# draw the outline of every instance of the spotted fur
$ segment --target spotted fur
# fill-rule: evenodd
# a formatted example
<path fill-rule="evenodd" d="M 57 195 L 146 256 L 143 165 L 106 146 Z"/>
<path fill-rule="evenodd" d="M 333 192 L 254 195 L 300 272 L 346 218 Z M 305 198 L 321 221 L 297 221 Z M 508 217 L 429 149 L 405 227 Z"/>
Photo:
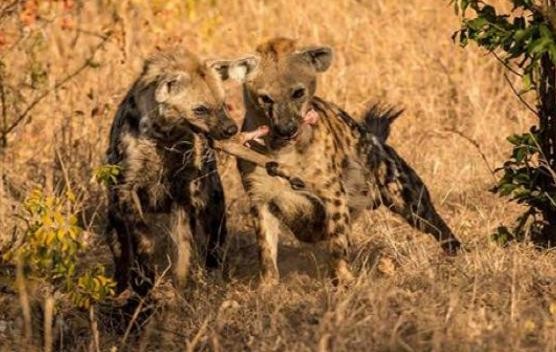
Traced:
<path fill-rule="evenodd" d="M 250 58 L 233 61 L 201 61 L 193 54 L 184 50 L 171 50 L 154 55 L 146 61 L 143 71 L 130 89 L 120 105 L 113 122 L 107 154 L 107 162 L 118 166 L 121 170 L 116 183 L 109 187 L 108 240 L 114 256 L 118 291 L 123 291 L 129 287 L 143 295 L 152 287 L 157 271 L 153 258 L 165 228 L 173 240 L 176 254 L 173 259 L 173 269 L 179 284 L 184 283 L 188 270 L 194 237 L 202 240 L 207 249 L 206 263 L 210 268 L 219 265 L 221 248 L 227 235 L 224 193 L 210 141 L 229 138 L 236 134 L 237 128 L 227 113 L 221 81 L 228 78 L 231 68 L 247 75 L 257 64 Z"/>
<path fill-rule="evenodd" d="M 271 125 L 271 131 L 257 149 L 269 155 L 280 163 L 293 166 L 303 178 L 306 188 L 301 191 L 292 190 L 283 180 L 268 177 L 264 171 L 245 161 L 238 162 L 244 186 L 252 201 L 264 280 L 272 282 L 278 280 L 277 253 L 278 233 L 288 229 L 300 240 L 306 242 L 328 241 L 332 270 L 336 279 L 348 281 L 352 278 L 348 263 L 349 239 L 352 223 L 363 210 L 376 208 L 381 205 L 400 215 L 412 226 L 435 237 L 447 253 L 454 254 L 461 244 L 434 208 L 427 188 L 416 173 L 386 141 L 391 122 L 402 112 L 371 107 L 360 124 L 336 105 L 315 96 L 317 73 L 325 71 L 331 63 L 332 51 L 326 47 L 298 47 L 294 40 L 277 38 L 258 46 L 257 52 L 261 58 L 260 66 L 254 77 L 243 85 L 246 113 L 243 130 L 250 131 L 262 125 Z M 319 123 L 311 126 L 303 123 L 304 116 L 312 110 L 319 114 Z"/>

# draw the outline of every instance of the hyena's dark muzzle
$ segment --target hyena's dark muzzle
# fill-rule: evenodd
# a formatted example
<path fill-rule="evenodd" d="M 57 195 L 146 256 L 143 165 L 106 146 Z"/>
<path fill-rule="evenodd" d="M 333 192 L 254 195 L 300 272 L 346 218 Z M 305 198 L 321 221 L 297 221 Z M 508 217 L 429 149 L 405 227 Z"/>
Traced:
<path fill-rule="evenodd" d="M 234 121 L 230 117 L 225 107 L 222 107 L 213 115 L 214 123 L 210 124 L 209 129 L 209 136 L 217 140 L 227 139 L 232 137 L 238 132 L 238 128 Z"/>
<path fill-rule="evenodd" d="M 280 139 L 287 140 L 295 138 L 298 132 L 302 118 L 298 108 L 289 104 L 274 104 L 270 111 L 271 129 L 273 134 Z"/>

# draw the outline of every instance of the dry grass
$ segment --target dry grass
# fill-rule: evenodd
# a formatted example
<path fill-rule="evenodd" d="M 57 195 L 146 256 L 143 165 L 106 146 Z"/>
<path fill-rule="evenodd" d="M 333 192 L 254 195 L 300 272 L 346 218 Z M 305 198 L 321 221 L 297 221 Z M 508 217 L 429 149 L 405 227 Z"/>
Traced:
<path fill-rule="evenodd" d="M 446 1 L 329 0 L 305 2 L 289 0 L 191 1 L 164 9 L 163 1 L 87 1 L 65 31 L 59 25 L 65 20 L 59 3 L 54 3 L 50 16 L 31 25 L 44 34 L 45 40 L 37 50 L 37 58 L 48 70 L 47 88 L 80 65 L 100 39 L 93 34 L 112 28 L 114 35 L 94 57 L 101 67 L 87 70 L 38 104 L 27 120 L 10 134 L 0 170 L 5 181 L 0 189 L 0 244 L 9 239 L 16 220 L 13 216 L 26 193 L 37 184 L 54 191 L 65 185 L 62 164 L 83 208 L 81 219 L 90 237 L 90 254 L 83 261 L 110 263 L 110 256 L 100 237 L 105 197 L 101 188 L 90 182 L 93 167 L 101 165 L 111 121 L 118 103 L 140 67 L 143 58 L 156 47 L 179 43 L 205 56 L 238 56 L 249 51 L 262 39 L 277 35 L 296 37 L 307 43 L 326 43 L 337 50 L 333 67 L 319 82 L 319 94 L 357 114 L 373 99 L 406 107 L 406 115 L 396 123 L 390 142 L 418 171 L 430 189 L 438 209 L 465 244 L 467 252 L 451 260 L 444 258 L 434 240 L 409 228 L 399 218 L 379 209 L 355 225 L 357 282 L 348 289 L 335 290 L 323 272 L 319 251 L 286 237 L 280 246 L 281 285 L 269 291 L 257 288 L 258 266 L 253 234 L 247 218 L 248 206 L 231 159 L 221 162 L 230 210 L 229 273 L 223 278 L 210 276 L 196 269 L 191 287 L 176 298 L 167 310 L 157 315 L 140 340 L 127 343 L 150 350 L 164 346 L 167 350 L 394 351 L 459 351 L 556 350 L 556 253 L 539 251 L 523 243 L 500 249 L 488 237 L 499 224 L 511 222 L 519 210 L 487 192 L 495 180 L 475 147 L 452 130 L 456 130 L 478 142 L 491 168 L 501 163 L 507 153 L 506 135 L 527 129 L 534 118 L 515 98 L 503 78 L 503 71 L 493 58 L 473 48 L 462 50 L 449 40 L 459 23 Z M 26 76 L 32 55 L 22 49 L 30 42 L 14 43 L 16 23 L 9 20 L 0 22 L 1 57 L 12 80 Z M 18 298 L 10 293 L 0 294 L 0 351 L 16 349 L 23 326 Z M 81 330 L 76 322 L 66 334 L 65 350 L 86 350 L 91 338 L 85 316 Z M 99 327 L 102 352 L 120 344 L 121 338 L 102 320 Z M 37 92 L 22 86 L 19 91 L 30 103 Z M 230 87 L 231 95 L 241 107 L 239 87 Z M 78 320 L 79 312 L 72 312 L 64 318 Z"/>

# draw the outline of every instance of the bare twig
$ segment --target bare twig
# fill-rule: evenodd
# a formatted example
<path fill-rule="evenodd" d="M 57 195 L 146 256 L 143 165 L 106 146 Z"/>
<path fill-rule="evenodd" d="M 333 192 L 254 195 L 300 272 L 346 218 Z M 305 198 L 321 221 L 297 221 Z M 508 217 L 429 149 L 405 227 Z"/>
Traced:
<path fill-rule="evenodd" d="M 107 34 L 93 31 L 81 28 L 79 28 L 79 27 L 74 30 L 78 33 L 79 33 L 96 37 L 104 40 L 107 39 Z"/>
<path fill-rule="evenodd" d="M 446 129 L 443 131 L 455 134 L 461 137 L 467 141 L 472 145 L 475 147 L 485 164 L 487 168 L 490 172 L 495 182 L 497 181 L 494 169 L 491 167 L 489 162 L 480 145 L 477 141 L 466 135 L 462 132 L 458 130 L 454 129 Z"/>
<path fill-rule="evenodd" d="M 127 327 L 121 342 L 120 345 L 119 350 L 124 350 L 128 338 L 132 328 L 133 328 L 133 325 L 137 319 L 143 308 L 145 300 L 142 297 L 139 303 L 139 304 L 135 310 L 133 315 Z"/>
<path fill-rule="evenodd" d="M 49 291 L 46 296 L 44 304 L 44 351 L 47 352 L 51 352 L 53 343 L 52 332 L 53 313 L 55 300 L 53 296 Z"/>
<path fill-rule="evenodd" d="M 201 338 L 205 332 L 207 328 L 208 324 L 211 319 L 211 317 L 207 317 L 203 322 L 197 333 L 195 335 L 192 340 L 187 342 L 186 352 L 194 352 L 195 348 L 198 344 Z"/>
<path fill-rule="evenodd" d="M 63 173 L 64 181 L 66 185 L 66 190 L 71 193 L 73 193 L 68 171 L 63 160 L 60 152 L 58 147 L 56 145 L 55 148 L 55 152 L 56 158 L 57 158 Z"/>
<path fill-rule="evenodd" d="M 92 336 L 92 341 L 91 341 L 95 352 L 100 352 L 100 339 L 97 321 L 96 320 L 94 309 L 94 305 L 91 305 L 89 309 L 89 317 L 90 325 Z"/>
<path fill-rule="evenodd" d="M 5 6 L 1 8 L 0 9 L 0 24 L 2 20 L 9 15 L 16 9 L 17 5 L 23 1 L 21 0 L 15 0 L 10 3 L 9 3 Z"/>
<path fill-rule="evenodd" d="M 5 137 L 3 137 L 2 142 L 0 146 L 0 224 L 5 225 L 5 212 L 3 204 L 7 203 L 6 202 L 5 197 L 5 190 L 4 186 L 5 180 L 4 176 L 5 174 L 5 153 L 4 149 L 7 145 L 7 141 Z M 5 126 L 7 122 L 5 112 L 4 88 L 1 82 L 2 80 L 0 76 L 0 90 L 2 106 L 3 122 L 3 126 Z"/>
<path fill-rule="evenodd" d="M 145 304 L 145 299 L 141 297 L 139 304 L 135 310 L 129 323 L 127 327 L 121 342 L 120 343 L 119 350 L 123 351 L 126 345 L 127 340 L 135 322 L 139 316 Z M 151 292 L 158 287 L 169 270 L 171 269 L 172 265 L 170 258 L 168 256 L 168 265 L 162 273 L 156 280 L 151 290 Z"/>
<path fill-rule="evenodd" d="M 88 68 L 92 67 L 92 63 L 95 56 L 99 49 L 101 49 L 104 45 L 110 38 L 111 34 L 107 34 L 105 38 L 103 38 L 101 42 L 94 47 L 91 54 L 79 67 L 59 81 L 54 84 L 53 88 L 46 91 L 41 94 L 30 103 L 11 125 L 2 131 L 2 138 L 4 138 L 17 127 L 40 102 L 51 94 L 52 92 L 57 90 L 71 80 Z"/>
<path fill-rule="evenodd" d="M 25 350 L 30 346 L 32 339 L 31 311 L 28 294 L 26 286 L 25 279 L 23 271 L 23 263 L 20 257 L 19 259 L 18 257 L 16 265 L 16 286 L 17 286 L 24 323 L 24 333 L 23 350 Z"/>
<path fill-rule="evenodd" d="M 507 75 L 508 74 L 504 74 L 504 77 L 514 94 L 520 101 L 524 106 L 528 108 L 531 112 L 540 118 L 540 116 L 538 112 L 525 101 L 521 95 L 514 86 L 513 84 Z"/>
<path fill-rule="evenodd" d="M 0 66 L 0 102 L 2 105 L 1 111 L 2 117 L 2 131 L 6 130 L 8 125 L 7 118 L 6 95 L 4 83 L 3 70 Z M 7 146 L 7 136 L 6 134 L 2 134 L 1 143 L 0 147 L 2 148 L 6 148 Z"/>
<path fill-rule="evenodd" d="M 496 59 L 498 61 L 507 69 L 514 74 L 520 77 L 524 77 L 523 76 L 522 74 L 518 72 L 512 67 L 504 60 L 497 55 L 496 52 L 492 51 L 489 51 Z"/>

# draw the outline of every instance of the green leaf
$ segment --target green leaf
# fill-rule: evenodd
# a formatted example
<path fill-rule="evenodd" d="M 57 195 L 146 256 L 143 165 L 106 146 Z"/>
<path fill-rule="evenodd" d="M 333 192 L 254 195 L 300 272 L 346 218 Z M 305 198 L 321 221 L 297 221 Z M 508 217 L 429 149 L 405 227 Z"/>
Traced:
<path fill-rule="evenodd" d="M 507 141 L 514 145 L 518 146 L 522 144 L 522 136 L 516 134 L 510 135 L 512 136 L 507 137 Z"/>
<path fill-rule="evenodd" d="M 532 86 L 532 80 L 531 73 L 525 73 L 522 77 L 523 82 L 524 90 L 530 90 Z"/>
<path fill-rule="evenodd" d="M 550 29 L 544 24 L 540 24 L 538 27 L 541 37 L 544 38 L 551 40 L 553 39 L 553 35 Z"/>
<path fill-rule="evenodd" d="M 546 51 L 549 46 L 549 45 L 553 43 L 551 39 L 546 37 L 542 37 L 540 38 L 535 40 L 530 43 L 527 47 L 527 53 L 532 56 L 539 56 Z"/>
<path fill-rule="evenodd" d="M 461 0 L 460 4 L 461 12 L 462 10 L 462 15 L 465 15 L 465 12 L 469 5 L 470 5 L 470 1 L 468 0 Z"/>
<path fill-rule="evenodd" d="M 527 155 L 527 149 L 522 147 L 517 147 L 516 149 L 515 147 L 514 158 L 515 158 L 517 162 L 522 162 L 525 158 Z"/>
<path fill-rule="evenodd" d="M 511 194 L 517 187 L 516 185 L 512 184 L 503 184 L 505 185 L 501 185 L 497 190 L 497 193 L 501 196 L 507 196 Z"/>
<path fill-rule="evenodd" d="M 549 45 L 548 51 L 549 57 L 552 63 L 556 64 L 556 46 L 553 42 L 551 45 Z"/>
<path fill-rule="evenodd" d="M 472 29 L 476 30 L 477 31 L 482 29 L 486 26 L 487 26 L 489 22 L 485 19 L 486 18 L 481 17 L 474 18 L 476 19 L 466 21 L 466 25 Z"/>

